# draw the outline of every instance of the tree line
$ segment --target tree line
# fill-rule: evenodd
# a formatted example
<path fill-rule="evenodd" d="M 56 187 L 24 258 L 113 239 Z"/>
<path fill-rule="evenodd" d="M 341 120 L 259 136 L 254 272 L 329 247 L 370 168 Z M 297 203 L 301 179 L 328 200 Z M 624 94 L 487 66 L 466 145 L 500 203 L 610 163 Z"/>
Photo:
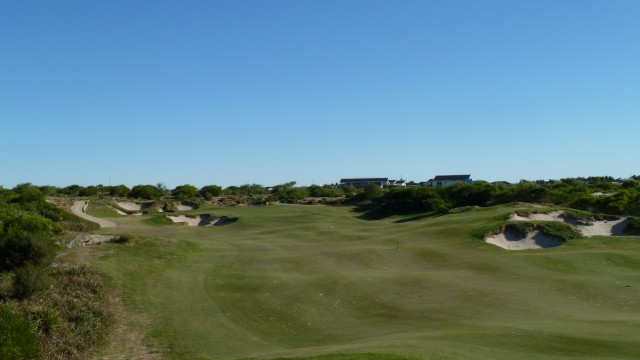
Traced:
<path fill-rule="evenodd" d="M 375 186 L 368 186 L 352 198 L 371 211 L 390 214 L 426 211 L 444 212 L 454 208 L 468 206 L 489 206 L 515 202 L 523 202 L 565 206 L 595 213 L 640 216 L 640 177 L 634 176 L 629 179 L 623 180 L 608 177 L 568 178 L 556 181 L 522 181 L 518 184 L 500 183 L 492 183 L 477 181 L 472 184 L 458 183 L 445 187 L 379 188 Z"/>

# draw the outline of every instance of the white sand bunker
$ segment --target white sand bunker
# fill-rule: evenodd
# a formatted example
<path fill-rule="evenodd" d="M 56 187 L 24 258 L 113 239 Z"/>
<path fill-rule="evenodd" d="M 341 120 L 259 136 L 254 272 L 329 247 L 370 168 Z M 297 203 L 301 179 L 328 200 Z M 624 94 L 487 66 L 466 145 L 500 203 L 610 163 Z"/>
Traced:
<path fill-rule="evenodd" d="M 486 242 L 508 250 L 517 250 L 540 249 L 550 248 L 560 246 L 564 243 L 564 240 L 547 235 L 540 230 L 534 230 L 525 236 L 519 235 L 509 231 L 499 234 L 491 236 L 485 239 Z"/>
<path fill-rule="evenodd" d="M 139 204 L 131 202 L 117 202 L 116 204 L 122 208 L 129 211 L 138 211 L 142 210 L 143 206 L 142 204 Z"/>
<path fill-rule="evenodd" d="M 191 203 L 187 203 L 183 202 L 183 203 L 176 204 L 175 207 L 177 211 L 187 211 L 194 210 L 198 208 L 196 204 Z"/>
<path fill-rule="evenodd" d="M 229 218 L 225 216 L 218 218 L 214 218 L 209 215 L 199 215 L 195 216 L 181 215 L 166 216 L 175 223 L 185 223 L 189 226 L 221 226 L 230 224 L 236 221 L 236 218 Z"/>
<path fill-rule="evenodd" d="M 623 230 L 629 222 L 628 218 L 624 218 L 615 220 L 576 219 L 568 216 L 562 211 L 555 211 L 547 214 L 537 213 L 539 214 L 533 213 L 525 217 L 512 214 L 509 219 L 511 221 L 528 221 L 532 220 L 543 221 L 553 221 L 562 222 L 573 226 L 584 236 L 588 237 L 599 236 L 624 236 Z"/>

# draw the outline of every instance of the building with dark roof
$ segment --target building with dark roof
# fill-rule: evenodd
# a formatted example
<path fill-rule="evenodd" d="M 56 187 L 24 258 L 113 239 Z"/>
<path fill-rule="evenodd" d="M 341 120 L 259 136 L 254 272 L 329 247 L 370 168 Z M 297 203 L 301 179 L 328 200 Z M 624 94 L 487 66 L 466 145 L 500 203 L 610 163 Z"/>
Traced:
<path fill-rule="evenodd" d="M 344 186 L 349 185 L 359 187 L 363 187 L 369 184 L 374 184 L 380 187 L 383 187 L 389 184 L 389 178 L 346 178 L 340 180 L 340 184 Z"/>
<path fill-rule="evenodd" d="M 445 187 L 449 186 L 455 183 L 462 182 L 472 184 L 472 180 L 470 175 L 439 175 L 432 179 L 431 179 L 425 183 L 420 183 L 427 186 L 436 187 L 440 186 Z"/>

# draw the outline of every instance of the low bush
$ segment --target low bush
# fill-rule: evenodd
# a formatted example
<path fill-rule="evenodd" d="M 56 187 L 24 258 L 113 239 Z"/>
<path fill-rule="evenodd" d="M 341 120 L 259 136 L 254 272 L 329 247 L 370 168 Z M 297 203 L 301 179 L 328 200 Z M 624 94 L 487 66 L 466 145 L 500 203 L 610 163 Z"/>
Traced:
<path fill-rule="evenodd" d="M 110 241 L 113 243 L 122 244 L 129 243 L 131 240 L 131 235 L 127 234 L 121 234 L 121 235 L 114 237 L 113 240 Z"/>
<path fill-rule="evenodd" d="M 629 217 L 629 222 L 626 226 L 623 231 L 624 234 L 628 235 L 632 235 L 636 236 L 640 235 L 640 218 L 636 217 Z"/>
<path fill-rule="evenodd" d="M 35 359 L 38 355 L 39 349 L 38 339 L 32 328 L 32 325 L 27 318 L 13 311 L 9 305 L 0 302 L 0 359 L 7 360 Z"/>
<path fill-rule="evenodd" d="M 12 297 L 16 299 L 24 299 L 44 290 L 49 286 L 50 282 L 44 268 L 28 264 L 15 270 L 14 273 L 12 291 Z"/>

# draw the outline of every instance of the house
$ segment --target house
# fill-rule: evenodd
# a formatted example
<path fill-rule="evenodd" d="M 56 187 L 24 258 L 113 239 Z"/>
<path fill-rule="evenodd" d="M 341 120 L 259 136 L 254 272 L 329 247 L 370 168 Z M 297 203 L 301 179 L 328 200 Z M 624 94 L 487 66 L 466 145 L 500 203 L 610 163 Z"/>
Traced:
<path fill-rule="evenodd" d="M 473 183 L 470 175 L 439 175 L 434 178 L 426 182 L 420 183 L 426 186 L 437 187 L 441 186 L 446 187 L 459 182 L 464 182 L 469 184 Z"/>
<path fill-rule="evenodd" d="M 396 180 L 389 180 L 389 183 L 388 181 L 389 186 L 395 186 L 406 187 L 407 185 L 407 184 L 406 180 L 402 179 Z"/>
<path fill-rule="evenodd" d="M 382 188 L 390 183 L 388 178 L 346 178 L 340 180 L 340 185 L 343 186 L 351 185 L 357 187 L 363 187 L 369 184 L 374 184 Z"/>

